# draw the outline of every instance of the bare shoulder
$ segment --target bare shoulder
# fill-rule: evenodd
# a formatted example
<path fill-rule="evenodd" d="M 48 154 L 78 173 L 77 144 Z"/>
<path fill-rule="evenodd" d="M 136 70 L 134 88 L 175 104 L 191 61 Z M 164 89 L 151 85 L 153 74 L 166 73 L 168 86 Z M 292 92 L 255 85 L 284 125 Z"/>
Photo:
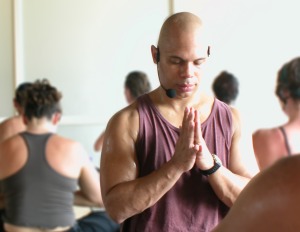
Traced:
<path fill-rule="evenodd" d="M 19 134 L 12 136 L 1 143 L 0 144 L 0 177 L 1 179 L 11 175 L 21 168 L 25 163 L 27 158 L 27 152 L 25 142 Z"/>
<path fill-rule="evenodd" d="M 300 186 L 296 183 L 300 177 L 299 164 L 300 166 L 300 156 L 298 155 L 279 160 L 273 165 L 257 174 L 243 190 L 228 214 L 218 226 L 214 232 L 220 231 L 224 232 L 231 231 L 243 231 L 247 232 L 254 231 L 299 231 L 300 227 L 300 222 L 298 218 L 300 211 L 299 205 L 300 201 L 299 197 L 300 191 Z"/>
<path fill-rule="evenodd" d="M 68 138 L 55 134 L 49 139 L 49 141 L 46 148 L 46 152 L 48 161 L 54 166 L 56 166 L 59 164 L 63 165 L 67 165 L 75 167 L 80 167 L 85 164 L 87 159 L 88 159 L 88 155 L 87 152 L 84 147 L 81 143 L 72 139 Z"/>
<path fill-rule="evenodd" d="M 74 140 L 57 134 L 53 134 L 55 135 L 52 135 L 49 141 L 50 144 L 49 145 L 47 148 L 55 151 L 61 153 L 72 155 L 80 155 L 80 156 L 84 153 L 85 155 L 85 150 L 83 146 L 80 142 Z"/>
<path fill-rule="evenodd" d="M 17 116 L 14 116 L 3 121 L 0 125 L 0 142 L 18 133 L 25 130 L 25 126 L 23 122 L 21 117 Z"/>
<path fill-rule="evenodd" d="M 242 125 L 240 113 L 238 109 L 232 106 L 229 106 L 231 112 L 232 118 L 232 125 L 233 135 L 236 136 L 240 136 L 241 132 L 241 123 Z"/>
<path fill-rule="evenodd" d="M 114 186 L 120 183 L 135 179 L 137 175 L 138 169 L 135 148 L 135 143 L 138 135 L 139 125 L 139 117 L 137 109 L 137 103 L 133 103 L 133 104 L 121 110 L 114 115 L 110 120 L 105 131 L 104 137 L 104 141 L 101 155 L 100 168 L 101 188 L 103 191 L 104 199 L 107 192 Z"/>
<path fill-rule="evenodd" d="M 295 184 L 300 176 L 299 165 L 300 167 L 300 154 L 284 158 L 277 161 L 269 167 L 265 169 L 255 176 L 254 180 L 253 180 L 248 188 L 254 189 L 254 186 L 256 186 L 254 191 L 256 191 L 260 196 L 256 196 L 259 198 L 267 198 L 267 195 L 278 194 L 276 198 L 284 199 L 285 197 L 289 198 L 293 194 L 291 191 L 292 189 L 296 191 L 298 196 L 300 192 L 300 185 Z M 279 202 L 282 207 L 286 207 L 286 205 Z M 276 199 L 273 199 L 275 204 Z M 300 202 L 300 198 L 298 201 Z M 274 192 L 279 191 L 276 193 Z"/>
<path fill-rule="evenodd" d="M 46 154 L 47 160 L 50 166 L 59 173 L 68 177 L 73 178 L 78 178 L 80 174 L 82 167 L 86 166 L 89 161 L 88 155 L 84 147 L 80 142 L 55 134 L 50 137 L 50 138 L 47 144 L 46 150 Z"/>
<path fill-rule="evenodd" d="M 260 152 L 258 151 L 263 149 L 264 152 L 268 151 L 268 152 L 273 150 L 268 150 L 268 148 L 274 148 L 279 151 L 280 150 L 278 150 L 281 145 L 282 136 L 278 128 L 271 128 L 267 129 L 259 129 L 255 131 L 252 135 L 253 145 L 254 149 L 256 152 L 256 154 Z M 280 151 L 280 153 L 282 149 L 281 147 Z M 275 144 L 274 142 L 275 140 Z"/>
<path fill-rule="evenodd" d="M 257 129 L 253 134 L 253 139 L 262 140 L 269 140 L 278 139 L 280 135 L 280 132 L 278 128 L 264 128 L 260 129 Z"/>
<path fill-rule="evenodd" d="M 258 165 L 260 169 L 261 170 L 271 165 L 276 161 L 284 156 L 286 152 L 286 148 L 280 130 L 277 128 L 272 128 L 268 129 L 260 129 L 254 132 L 252 136 L 253 147 L 255 155 Z"/>
<path fill-rule="evenodd" d="M 233 106 L 229 106 L 232 116 L 233 122 L 235 122 L 240 123 L 241 119 L 241 115 L 239 110 L 235 107 Z"/>
<path fill-rule="evenodd" d="M 137 109 L 137 103 L 134 103 L 130 105 L 115 113 L 109 121 L 105 132 L 106 135 L 113 133 L 122 134 L 128 136 L 135 141 L 136 141 L 139 125 L 139 115 Z"/>
<path fill-rule="evenodd" d="M 0 143 L 0 154 L 2 154 L 6 156 L 8 156 L 8 153 L 11 157 L 13 154 L 13 156 L 17 155 L 16 152 L 17 151 L 25 147 L 25 142 L 19 134 L 16 134 L 8 138 Z"/>

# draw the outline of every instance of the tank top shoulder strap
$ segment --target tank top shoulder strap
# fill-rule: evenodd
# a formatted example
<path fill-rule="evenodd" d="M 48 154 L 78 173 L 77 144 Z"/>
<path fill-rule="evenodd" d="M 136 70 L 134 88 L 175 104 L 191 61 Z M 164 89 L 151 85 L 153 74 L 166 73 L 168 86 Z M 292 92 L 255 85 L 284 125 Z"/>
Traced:
<path fill-rule="evenodd" d="M 280 127 L 279 128 L 283 136 L 287 152 L 288 152 L 288 156 L 291 156 L 291 152 L 287 136 L 284 128 L 282 126 Z"/>

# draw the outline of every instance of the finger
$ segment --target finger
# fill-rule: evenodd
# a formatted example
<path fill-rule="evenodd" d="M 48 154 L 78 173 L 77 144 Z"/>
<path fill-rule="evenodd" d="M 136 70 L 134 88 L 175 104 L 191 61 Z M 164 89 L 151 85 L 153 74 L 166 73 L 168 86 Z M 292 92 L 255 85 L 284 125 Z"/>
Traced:
<path fill-rule="evenodd" d="M 195 152 L 198 153 L 200 152 L 201 154 L 202 150 L 202 145 L 200 144 L 195 144 L 194 147 Z"/>
<path fill-rule="evenodd" d="M 194 111 L 190 108 L 186 108 L 184 112 L 184 115 L 182 124 L 181 137 L 185 139 L 189 145 L 189 146 L 193 146 L 194 142 Z"/>
<path fill-rule="evenodd" d="M 200 115 L 200 111 L 198 110 L 196 110 L 195 115 L 195 120 L 197 120 L 199 127 L 200 133 L 202 134 L 201 124 Z"/>
<path fill-rule="evenodd" d="M 180 138 L 183 138 L 187 130 L 187 126 L 189 110 L 187 107 L 186 108 L 185 106 L 184 113 L 181 126 L 180 127 Z"/>
<path fill-rule="evenodd" d="M 195 110 L 195 116 L 194 120 L 195 124 L 194 142 L 196 144 L 201 144 L 201 138 L 202 136 L 201 125 L 199 111 L 197 110 Z"/>
<path fill-rule="evenodd" d="M 194 143 L 194 125 L 195 127 L 194 118 L 195 116 L 193 108 L 190 108 L 188 118 L 188 133 L 187 135 L 189 140 L 189 144 L 193 145 Z"/>
<path fill-rule="evenodd" d="M 181 127 L 181 131 L 183 132 L 187 130 L 188 125 L 187 121 L 188 122 L 189 109 L 187 106 L 184 111 L 184 114 Z"/>

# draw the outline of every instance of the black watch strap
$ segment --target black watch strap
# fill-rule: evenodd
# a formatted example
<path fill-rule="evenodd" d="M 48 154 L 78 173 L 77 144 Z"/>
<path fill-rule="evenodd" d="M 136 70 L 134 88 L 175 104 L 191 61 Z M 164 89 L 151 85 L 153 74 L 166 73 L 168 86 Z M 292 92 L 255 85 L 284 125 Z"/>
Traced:
<path fill-rule="evenodd" d="M 211 168 L 207 170 L 201 170 L 201 173 L 206 176 L 208 176 L 216 172 L 222 165 L 219 159 L 216 155 L 212 154 L 214 161 L 214 166 Z"/>

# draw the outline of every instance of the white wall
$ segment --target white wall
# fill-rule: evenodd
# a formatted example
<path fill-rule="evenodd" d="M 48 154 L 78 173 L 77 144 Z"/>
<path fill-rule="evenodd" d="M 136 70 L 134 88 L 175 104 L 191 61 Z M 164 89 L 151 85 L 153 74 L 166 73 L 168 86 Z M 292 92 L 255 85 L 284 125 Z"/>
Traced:
<path fill-rule="evenodd" d="M 240 92 L 235 106 L 240 110 L 243 122 L 243 136 L 242 151 L 246 157 L 244 157 L 254 171 L 256 163 L 252 153 L 251 133 L 258 128 L 265 127 L 272 127 L 284 122 L 286 119 L 280 108 L 279 103 L 274 93 L 275 88 L 276 74 L 282 64 L 295 57 L 300 55 L 300 34 L 298 31 L 300 19 L 299 8 L 300 10 L 300 2 L 295 0 L 255 0 L 251 1 L 229 0 L 184 0 L 186 1 L 175 0 L 175 11 L 190 11 L 197 14 L 202 18 L 204 23 L 212 38 L 212 54 L 209 63 L 209 67 L 203 82 L 207 89 L 211 90 L 210 86 L 214 77 L 222 70 L 226 70 L 234 74 L 239 79 L 240 85 Z"/>
<path fill-rule="evenodd" d="M 212 53 L 210 64 L 210 69 L 206 75 L 207 79 L 207 87 L 209 88 L 213 77 L 218 74 L 221 70 L 225 69 L 233 73 L 240 79 L 241 89 L 236 105 L 242 112 L 247 121 L 247 126 L 251 125 L 252 130 L 260 127 L 273 126 L 284 119 L 274 92 L 276 76 L 278 70 L 282 64 L 295 57 L 300 55 L 300 33 L 298 33 L 298 25 L 300 20 L 300 16 L 298 12 L 300 6 L 300 2 L 295 0 L 277 0 L 273 1 L 263 0 L 248 1 L 232 0 L 223 1 L 221 0 L 187 0 L 183 1 L 177 0 L 175 3 L 175 10 L 188 10 L 197 13 L 203 20 L 213 40 Z"/>
<path fill-rule="evenodd" d="M 93 144 L 97 137 L 105 128 L 107 122 L 114 113 L 126 105 L 123 86 L 126 74 L 133 70 L 143 70 L 149 75 L 152 85 L 156 85 L 155 67 L 151 59 L 150 47 L 152 43 L 156 43 L 158 30 L 163 21 L 168 14 L 168 3 L 157 0 L 149 2 L 134 0 L 121 1 L 89 0 L 27 0 L 23 2 L 24 58 L 24 79 L 32 81 L 38 78 L 47 78 L 62 91 L 64 96 L 62 102 L 64 115 L 62 123 L 59 129 L 59 133 L 80 141 L 85 145 L 90 154 L 99 158 L 99 154 L 93 154 Z"/>
<path fill-rule="evenodd" d="M 153 88 L 158 85 L 155 66 L 151 60 L 150 45 L 156 44 L 160 26 L 169 13 L 170 1 L 155 0 L 151 1 L 126 0 L 120 1 L 88 0 L 0 0 L 0 83 L 0 117 L 6 117 L 14 112 L 10 103 L 13 93 L 15 79 L 33 80 L 46 77 L 64 93 L 63 101 L 64 115 L 59 132 L 82 142 L 92 155 L 100 156 L 92 152 L 92 145 L 96 137 L 105 127 L 107 121 L 112 114 L 127 104 L 123 94 L 123 83 L 126 73 L 138 68 L 149 74 Z M 283 63 L 299 55 L 300 48 L 298 28 L 300 17 L 298 11 L 300 4 L 295 0 L 254 0 L 250 1 L 230 0 L 174 0 L 174 11 L 190 11 L 200 15 L 212 39 L 212 52 L 202 84 L 204 89 L 211 93 L 210 86 L 214 77 L 222 70 L 226 69 L 236 75 L 240 82 L 240 94 L 235 106 L 241 111 L 244 130 L 243 150 L 250 165 L 255 169 L 251 145 L 251 133 L 258 128 L 274 126 L 286 120 L 280 109 L 274 93 L 275 80 L 277 71 Z M 20 28 L 16 28 L 20 33 L 18 40 L 23 43 L 22 49 L 17 51 L 18 56 L 16 60 L 22 63 L 24 68 L 18 78 L 14 78 L 13 37 L 13 2 L 18 5 L 21 13 L 16 12 L 21 20 Z"/>
<path fill-rule="evenodd" d="M 13 93 L 14 89 L 13 68 L 13 35 L 12 4 L 11 0 L 0 0 L 0 118 L 8 115 L 12 115 L 14 111 L 12 103 Z"/>

